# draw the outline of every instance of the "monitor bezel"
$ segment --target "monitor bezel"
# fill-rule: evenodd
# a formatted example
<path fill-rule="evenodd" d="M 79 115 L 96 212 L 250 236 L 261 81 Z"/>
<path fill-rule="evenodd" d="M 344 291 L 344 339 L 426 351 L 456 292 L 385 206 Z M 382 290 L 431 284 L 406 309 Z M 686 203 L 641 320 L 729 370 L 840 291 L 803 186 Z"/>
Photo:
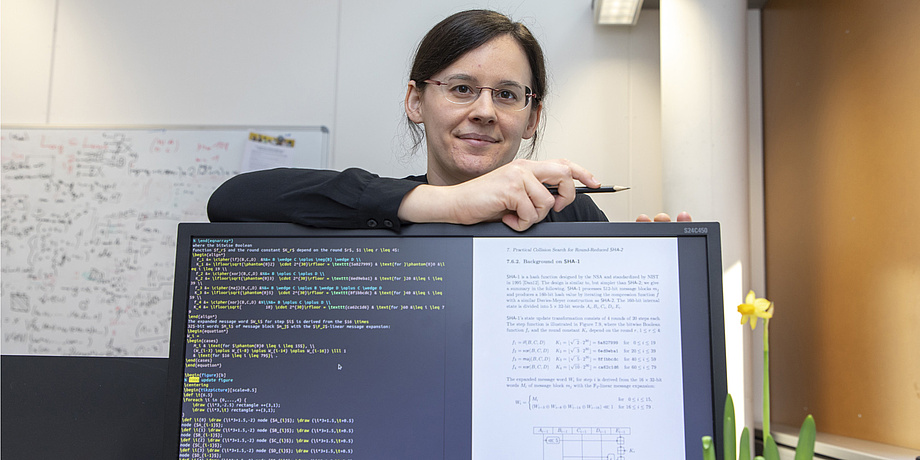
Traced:
<path fill-rule="evenodd" d="M 604 223 L 598 222 L 576 223 L 540 223 L 523 232 L 517 232 L 500 223 L 491 223 L 468 226 L 444 224 L 415 224 L 406 226 L 399 232 L 381 229 L 331 229 L 315 228 L 286 223 L 179 223 L 178 228 L 173 303 L 168 361 L 164 437 L 164 458 L 175 459 L 178 452 L 181 427 L 181 412 L 185 355 L 185 332 L 188 310 L 189 280 L 189 267 L 191 260 L 191 242 L 193 238 L 210 237 L 331 237 L 339 238 L 456 237 L 474 238 L 497 237 L 668 237 L 704 239 L 708 271 L 710 369 L 712 412 L 714 419 L 712 436 L 716 445 L 721 445 L 723 434 L 723 414 L 727 391 L 723 302 L 720 224 L 715 222 Z"/>

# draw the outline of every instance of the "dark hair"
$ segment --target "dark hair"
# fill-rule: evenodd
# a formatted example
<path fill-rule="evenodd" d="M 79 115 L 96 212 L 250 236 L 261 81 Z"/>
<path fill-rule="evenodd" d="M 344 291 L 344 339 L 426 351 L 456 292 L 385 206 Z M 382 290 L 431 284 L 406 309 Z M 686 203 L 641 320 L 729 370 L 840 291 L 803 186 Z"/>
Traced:
<path fill-rule="evenodd" d="M 548 91 L 543 52 L 537 40 L 526 26 L 518 22 L 514 22 L 506 15 L 491 10 L 468 10 L 451 15 L 436 25 L 427 33 L 418 46 L 410 73 L 409 79 L 415 81 L 420 91 L 427 85 L 423 82 L 447 67 L 466 53 L 479 47 L 493 39 L 507 34 L 519 43 L 528 59 L 532 75 L 532 89 L 539 99 L 544 99 Z M 412 151 L 417 150 L 424 140 L 424 133 L 419 127 L 410 121 L 408 125 L 412 141 Z M 526 157 L 531 157 L 536 152 L 537 132 L 530 140 L 530 147 Z M 530 110 L 537 110 L 538 102 L 535 98 Z"/>

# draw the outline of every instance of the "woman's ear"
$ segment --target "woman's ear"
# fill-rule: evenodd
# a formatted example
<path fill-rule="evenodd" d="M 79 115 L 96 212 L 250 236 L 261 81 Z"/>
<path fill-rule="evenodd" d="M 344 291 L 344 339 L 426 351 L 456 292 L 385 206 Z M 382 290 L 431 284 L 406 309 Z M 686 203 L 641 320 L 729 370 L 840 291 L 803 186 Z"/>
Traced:
<path fill-rule="evenodd" d="M 528 139 L 532 138 L 535 134 L 540 120 L 542 109 L 542 103 L 539 103 L 536 108 L 531 110 L 526 128 L 522 137 L 524 139 Z"/>
<path fill-rule="evenodd" d="M 414 80 L 410 80 L 408 84 L 407 93 L 405 99 L 405 109 L 408 119 L 415 123 L 422 123 L 423 119 L 421 109 L 421 93 Z"/>

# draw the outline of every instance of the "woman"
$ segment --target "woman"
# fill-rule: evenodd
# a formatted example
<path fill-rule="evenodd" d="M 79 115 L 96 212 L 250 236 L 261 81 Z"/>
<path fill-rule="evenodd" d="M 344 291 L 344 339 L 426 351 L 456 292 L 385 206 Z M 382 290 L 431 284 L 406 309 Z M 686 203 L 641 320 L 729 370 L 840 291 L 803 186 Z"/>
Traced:
<path fill-rule="evenodd" d="M 529 140 L 532 154 L 540 129 L 543 99 L 548 91 L 542 50 L 528 28 L 501 14 L 484 9 L 455 13 L 432 28 L 419 45 L 410 75 L 404 107 L 417 145 L 424 139 L 427 146 L 427 175 L 399 179 L 382 178 L 357 168 L 341 172 L 297 169 L 279 169 L 249 173 L 233 177 L 214 192 L 207 207 L 211 221 L 279 221 L 334 228 L 400 228 L 403 223 L 432 222 L 467 224 L 499 220 L 520 232 L 541 221 L 607 221 L 606 216 L 587 195 L 575 195 L 575 179 L 591 188 L 601 185 L 588 170 L 566 160 L 533 161 L 515 158 L 523 140 Z M 551 193 L 546 186 L 557 186 L 558 194 Z"/>

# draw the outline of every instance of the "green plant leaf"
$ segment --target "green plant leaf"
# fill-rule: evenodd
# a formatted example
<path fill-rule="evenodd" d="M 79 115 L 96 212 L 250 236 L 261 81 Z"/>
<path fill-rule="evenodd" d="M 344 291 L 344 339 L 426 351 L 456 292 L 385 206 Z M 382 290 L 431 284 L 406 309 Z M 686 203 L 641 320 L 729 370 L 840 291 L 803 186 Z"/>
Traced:
<path fill-rule="evenodd" d="M 736 459 L 735 442 L 735 414 L 733 400 L 730 394 L 727 394 L 724 407 L 723 426 L 723 459 L 728 460 L 732 460 Z"/>
<path fill-rule="evenodd" d="M 712 437 L 708 436 L 702 436 L 703 454 L 703 460 L 715 460 L 715 451 L 712 440 Z"/>
<path fill-rule="evenodd" d="M 765 438 L 764 445 L 764 449 L 763 456 L 765 460 L 779 460 L 779 452 L 775 441 L 772 436 L 768 434 Z"/>
<path fill-rule="evenodd" d="M 751 456 L 749 433 L 748 427 L 744 427 L 742 431 L 741 437 L 739 443 L 738 460 L 750 460 Z"/>
<path fill-rule="evenodd" d="M 795 453 L 795 460 L 812 460 L 814 456 L 814 451 L 816 436 L 816 426 L 812 415 L 808 415 L 803 422 L 800 430 L 799 437 Z"/>

